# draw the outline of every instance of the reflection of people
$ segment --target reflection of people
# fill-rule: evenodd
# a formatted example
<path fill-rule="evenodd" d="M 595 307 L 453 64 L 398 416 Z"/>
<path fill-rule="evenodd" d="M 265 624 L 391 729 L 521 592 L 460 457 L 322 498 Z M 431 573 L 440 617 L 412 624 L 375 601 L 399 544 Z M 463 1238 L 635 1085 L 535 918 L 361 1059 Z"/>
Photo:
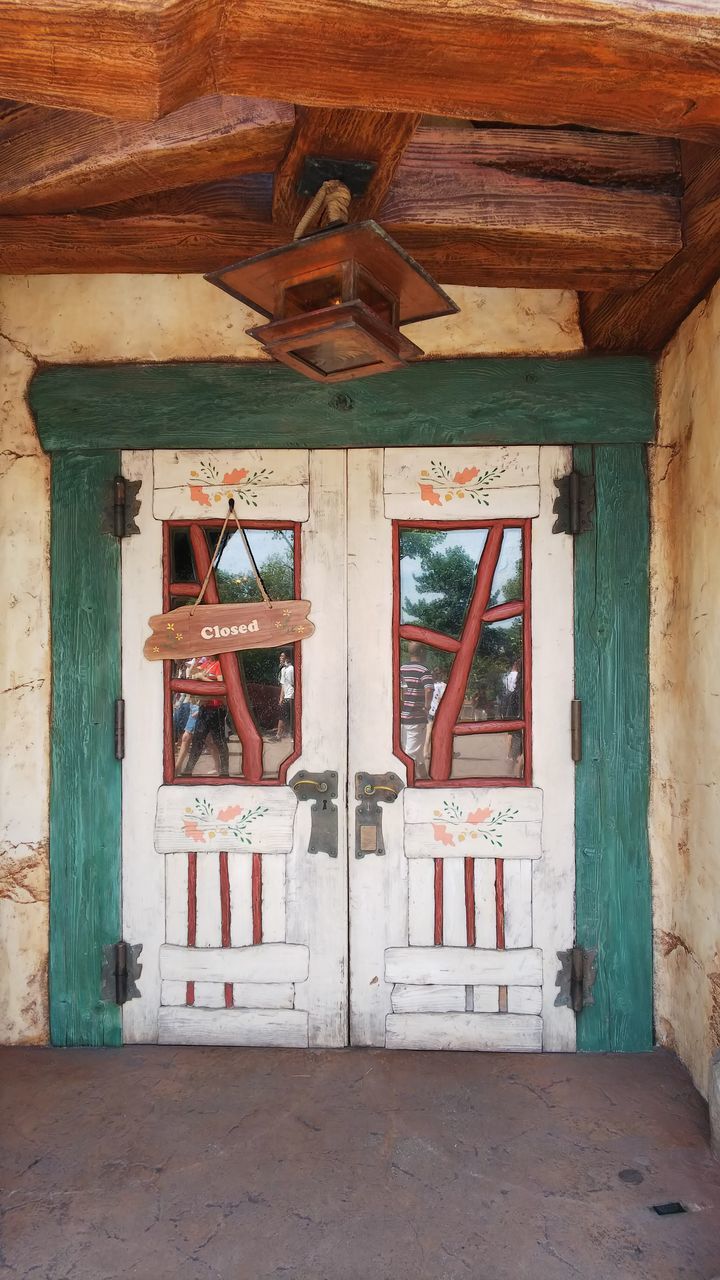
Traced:
<path fill-rule="evenodd" d="M 187 764 L 186 772 L 191 775 L 208 738 L 218 753 L 218 774 L 223 777 L 229 776 L 229 754 L 226 733 L 226 713 L 222 696 L 206 697 L 202 696 L 198 699 L 199 707 Z M 206 681 L 222 681 L 222 674 L 218 658 L 204 657 L 198 660 L 192 678 Z"/>
<path fill-rule="evenodd" d="M 433 724 L 439 704 L 447 686 L 446 682 L 443 677 L 442 669 L 435 667 L 432 672 L 433 682 L 433 690 L 428 712 L 428 720 L 426 731 L 424 754 L 427 761 L 430 756 L 431 740 Z"/>
<path fill-rule="evenodd" d="M 280 663 L 279 680 L 280 684 L 279 705 L 279 714 L 277 730 L 277 740 L 279 741 L 287 735 L 292 736 L 293 729 L 295 682 L 294 666 L 286 651 L 280 653 Z"/>
<path fill-rule="evenodd" d="M 522 659 L 517 659 L 513 664 L 511 669 L 503 678 L 503 685 L 502 714 L 504 719 L 511 720 L 518 720 L 522 718 Z M 521 777 L 524 768 L 523 736 L 522 731 L 516 730 L 510 734 L 508 753 L 508 762 L 511 776 Z"/>
<path fill-rule="evenodd" d="M 424 755 L 429 713 L 434 691 L 434 681 L 428 669 L 422 662 L 422 648 L 415 640 L 408 644 L 408 661 L 402 664 L 400 670 L 401 709 L 400 720 L 401 745 L 404 752 L 414 760 L 419 777 L 427 777 Z"/>

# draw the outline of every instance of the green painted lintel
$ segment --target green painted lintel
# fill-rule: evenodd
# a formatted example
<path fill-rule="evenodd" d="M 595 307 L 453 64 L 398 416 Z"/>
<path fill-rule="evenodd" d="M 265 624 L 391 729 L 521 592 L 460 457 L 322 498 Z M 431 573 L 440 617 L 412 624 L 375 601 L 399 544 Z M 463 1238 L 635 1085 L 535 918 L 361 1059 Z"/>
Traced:
<path fill-rule="evenodd" d="M 35 374 L 28 394 L 44 448 L 49 452 L 77 449 L 244 447 L 355 447 L 484 443 L 643 443 L 654 434 L 654 369 L 651 361 L 642 357 L 584 357 L 562 359 L 521 357 L 425 361 L 398 372 L 328 387 L 306 380 L 276 364 L 181 363 L 47 366 Z"/>
<path fill-rule="evenodd" d="M 52 710 L 52 769 L 50 815 L 50 1004 L 51 1040 L 56 1045 L 116 1045 L 121 1043 L 121 1013 L 118 1007 L 101 999 L 102 946 L 117 942 L 121 935 L 121 767 L 114 755 L 114 700 L 120 695 L 120 543 L 101 529 L 102 514 L 112 502 L 112 481 L 119 468 L 119 454 L 107 452 L 61 454 L 53 459 L 51 548 L 53 705 Z"/>

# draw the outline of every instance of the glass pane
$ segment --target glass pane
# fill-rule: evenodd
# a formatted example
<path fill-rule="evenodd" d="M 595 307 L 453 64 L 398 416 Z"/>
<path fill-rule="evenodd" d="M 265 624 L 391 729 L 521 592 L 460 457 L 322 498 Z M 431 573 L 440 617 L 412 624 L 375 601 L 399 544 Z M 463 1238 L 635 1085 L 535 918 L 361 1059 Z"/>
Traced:
<path fill-rule="evenodd" d="M 523 618 L 518 618 L 483 625 L 480 642 L 474 654 L 464 702 L 459 717 L 460 721 L 513 720 L 523 719 Z"/>
<path fill-rule="evenodd" d="M 414 759 L 416 778 L 426 778 L 429 772 L 432 726 L 446 686 L 453 655 L 414 642 L 400 641 L 400 735 L 402 749 Z"/>
<path fill-rule="evenodd" d="M 523 597 L 522 529 L 505 529 L 501 551 L 494 577 L 490 599 L 490 607 L 508 602 L 521 601 Z"/>
<path fill-rule="evenodd" d="M 520 778 L 524 777 L 523 731 L 514 731 L 509 733 L 482 733 L 454 735 L 451 779 L 480 778 Z"/>
<path fill-rule="evenodd" d="M 400 566 L 401 624 L 420 625 L 456 639 L 460 637 L 480 558 L 487 539 L 487 529 L 460 529 L 447 531 L 432 529 L 416 529 L 400 528 Z"/>
<path fill-rule="evenodd" d="M 324 277 L 310 279 L 284 289 L 284 307 L 282 314 L 287 317 L 302 314 L 332 305 L 337 305 L 343 302 L 343 274 L 341 266 L 334 272 Z"/>
<path fill-rule="evenodd" d="M 341 329 L 336 328 L 325 337 L 296 349 L 290 351 L 290 355 L 325 375 L 379 364 L 382 352 L 377 342 L 355 324 Z"/>
<path fill-rule="evenodd" d="M 171 564 L 171 581 L 176 582 L 192 582 L 197 581 L 191 550 L 189 531 L 188 527 L 171 527 L 170 532 Z"/>

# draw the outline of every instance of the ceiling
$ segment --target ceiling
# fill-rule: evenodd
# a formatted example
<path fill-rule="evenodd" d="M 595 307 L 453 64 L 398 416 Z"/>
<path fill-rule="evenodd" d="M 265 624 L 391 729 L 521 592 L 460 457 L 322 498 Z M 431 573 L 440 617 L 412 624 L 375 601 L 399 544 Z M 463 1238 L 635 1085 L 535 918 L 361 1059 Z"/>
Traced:
<path fill-rule="evenodd" d="M 720 0 L 633 0 L 562 0 L 507 3 L 496 0 L 251 0 L 0 0 L 0 272 L 204 272 L 287 242 L 305 206 L 296 184 L 307 155 L 372 161 L 376 166 L 366 194 L 351 204 L 351 218 L 373 217 L 444 284 L 573 289 L 580 293 L 584 337 L 590 349 L 656 352 L 720 273 Z"/>

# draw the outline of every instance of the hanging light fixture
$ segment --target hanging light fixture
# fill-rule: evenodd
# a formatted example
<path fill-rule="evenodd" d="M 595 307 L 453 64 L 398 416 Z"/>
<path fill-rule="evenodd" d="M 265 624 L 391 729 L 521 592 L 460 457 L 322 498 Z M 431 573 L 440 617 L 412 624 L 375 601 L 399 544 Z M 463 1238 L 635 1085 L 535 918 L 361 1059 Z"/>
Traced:
<path fill-rule="evenodd" d="M 424 270 L 374 221 L 347 222 L 352 191 L 344 181 L 329 179 L 321 184 L 296 230 L 293 242 L 206 275 L 205 279 L 266 316 L 270 322 L 247 330 L 272 357 L 313 380 L 332 383 L 398 369 L 424 352 L 399 331 L 402 325 L 455 313 L 459 308 Z M 325 224 L 319 231 L 310 229 L 318 218 Z"/>

